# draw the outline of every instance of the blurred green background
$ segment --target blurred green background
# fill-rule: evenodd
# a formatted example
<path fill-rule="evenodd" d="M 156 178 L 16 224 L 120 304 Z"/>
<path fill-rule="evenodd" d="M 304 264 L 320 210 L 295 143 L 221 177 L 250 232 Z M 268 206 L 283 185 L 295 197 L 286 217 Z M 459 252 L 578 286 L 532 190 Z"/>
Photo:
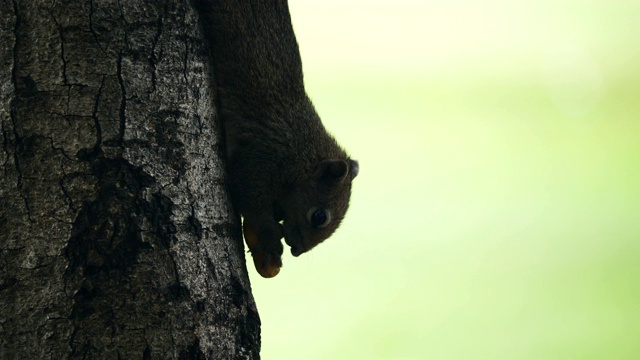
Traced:
<path fill-rule="evenodd" d="M 326 126 L 361 165 L 348 216 L 336 235 L 313 251 L 295 259 L 286 250 L 282 272 L 275 279 L 261 279 L 248 261 L 252 284 L 262 322 L 262 357 L 269 359 L 640 359 L 640 1 L 593 0 L 577 1 L 402 1 L 290 0 L 290 8 L 303 59 L 307 89 Z"/>

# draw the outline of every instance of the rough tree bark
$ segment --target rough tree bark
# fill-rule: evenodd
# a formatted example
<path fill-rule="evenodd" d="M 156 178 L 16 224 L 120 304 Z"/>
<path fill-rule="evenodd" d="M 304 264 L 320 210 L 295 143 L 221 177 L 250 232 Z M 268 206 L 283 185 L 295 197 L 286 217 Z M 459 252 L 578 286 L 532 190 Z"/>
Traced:
<path fill-rule="evenodd" d="M 210 83 L 209 54 L 197 24 L 198 17 L 188 2 L 0 0 L 0 359 L 120 358 L 124 359 L 187 358 L 259 358 L 259 320 L 249 284 L 239 225 L 225 195 L 213 87 Z"/>

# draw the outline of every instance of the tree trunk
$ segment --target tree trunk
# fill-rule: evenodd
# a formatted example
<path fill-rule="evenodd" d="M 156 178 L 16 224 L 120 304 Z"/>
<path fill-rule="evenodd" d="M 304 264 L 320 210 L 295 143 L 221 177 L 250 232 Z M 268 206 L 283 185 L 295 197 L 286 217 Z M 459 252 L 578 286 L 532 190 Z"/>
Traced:
<path fill-rule="evenodd" d="M 0 180 L 0 359 L 120 358 L 125 359 L 177 358 L 192 359 L 258 358 L 260 325 L 247 274 L 238 218 L 234 215 L 224 189 L 224 167 L 221 161 L 214 88 L 210 83 L 209 54 L 198 25 L 198 16 L 188 3 L 129 1 L 71 1 L 67 2 L 0 0 L 0 119 L 1 123 Z"/>

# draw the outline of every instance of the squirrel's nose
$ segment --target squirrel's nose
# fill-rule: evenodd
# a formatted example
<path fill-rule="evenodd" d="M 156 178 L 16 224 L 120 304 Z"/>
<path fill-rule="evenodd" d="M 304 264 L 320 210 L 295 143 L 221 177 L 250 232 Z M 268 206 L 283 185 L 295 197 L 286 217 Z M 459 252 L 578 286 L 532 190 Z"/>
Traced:
<path fill-rule="evenodd" d="M 297 257 L 303 253 L 303 251 L 298 247 L 292 247 L 291 250 L 291 254 L 295 257 Z"/>

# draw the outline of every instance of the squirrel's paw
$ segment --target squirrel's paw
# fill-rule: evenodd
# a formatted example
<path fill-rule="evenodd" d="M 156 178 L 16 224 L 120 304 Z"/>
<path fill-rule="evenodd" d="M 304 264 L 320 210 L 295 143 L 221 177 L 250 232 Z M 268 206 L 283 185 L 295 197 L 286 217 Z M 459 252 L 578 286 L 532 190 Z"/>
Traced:
<path fill-rule="evenodd" d="M 255 268 L 260 275 L 265 278 L 275 277 L 279 272 L 282 265 L 281 255 L 283 250 L 281 242 L 278 240 L 274 243 L 266 241 L 261 241 L 255 228 L 246 221 L 243 221 L 243 229 L 244 237 L 252 256 Z"/>

